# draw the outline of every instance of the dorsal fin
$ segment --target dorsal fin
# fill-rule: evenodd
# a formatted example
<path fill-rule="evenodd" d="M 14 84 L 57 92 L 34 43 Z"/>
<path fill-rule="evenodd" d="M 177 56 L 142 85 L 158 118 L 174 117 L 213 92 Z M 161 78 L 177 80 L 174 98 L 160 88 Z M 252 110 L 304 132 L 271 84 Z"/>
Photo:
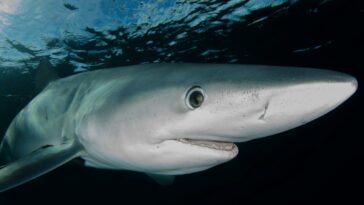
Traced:
<path fill-rule="evenodd" d="M 59 78 L 55 70 L 49 60 L 48 57 L 45 57 L 41 59 L 38 66 L 36 70 L 35 79 L 35 85 L 36 93 L 38 93 L 40 92 L 51 82 L 58 79 Z"/>

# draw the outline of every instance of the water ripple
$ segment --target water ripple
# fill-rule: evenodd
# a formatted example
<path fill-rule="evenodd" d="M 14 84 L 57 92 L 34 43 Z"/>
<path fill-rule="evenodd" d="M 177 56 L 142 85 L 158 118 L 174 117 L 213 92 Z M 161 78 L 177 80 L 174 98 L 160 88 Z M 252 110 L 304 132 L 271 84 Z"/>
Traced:
<path fill-rule="evenodd" d="M 50 0 L 20 0 L 0 1 L 0 69 L 18 69 L 27 66 L 33 68 L 42 56 L 49 56 L 54 64 L 72 66 L 75 72 L 111 66 L 153 62 L 177 62 L 186 60 L 186 56 L 195 56 L 188 61 L 201 60 L 211 61 L 220 60 L 231 62 L 236 62 L 238 57 L 230 53 L 222 54 L 226 48 L 213 42 L 230 34 L 234 28 L 242 28 L 267 21 L 276 12 L 299 1 L 297 0 L 231 0 L 227 1 L 217 0 L 173 0 L 167 1 L 159 0 L 155 1 L 149 0 L 91 0 L 87 1 L 71 0 L 56 1 Z M 204 46 L 199 46 L 200 42 L 204 42 Z"/>

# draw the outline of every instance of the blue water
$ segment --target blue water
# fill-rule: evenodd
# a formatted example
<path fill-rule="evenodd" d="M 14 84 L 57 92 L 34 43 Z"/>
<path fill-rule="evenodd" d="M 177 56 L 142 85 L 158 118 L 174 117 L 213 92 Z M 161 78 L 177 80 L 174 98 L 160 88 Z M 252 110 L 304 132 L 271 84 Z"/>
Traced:
<path fill-rule="evenodd" d="M 133 64 L 168 62 L 231 63 L 245 63 L 315 67 L 342 71 L 357 77 L 360 85 L 364 66 L 363 56 L 364 44 L 364 3 L 360 0 L 198 0 L 15 0 L 0 0 L 0 132 L 2 136 L 14 116 L 34 96 L 34 70 L 42 57 L 48 56 L 60 75 L 65 76 L 80 72 Z M 50 198 L 65 202 L 71 199 L 88 203 L 95 201 L 123 204 L 170 204 L 174 203 L 193 204 L 222 204 L 277 203 L 282 200 L 291 202 L 341 201 L 346 202 L 357 198 L 360 189 L 353 188 L 362 177 L 358 169 L 362 161 L 363 133 L 360 128 L 361 92 L 360 86 L 357 94 L 337 110 L 323 118 L 300 128 L 272 137 L 239 145 L 240 153 L 237 159 L 208 171 L 179 177 L 173 186 L 161 187 L 143 175 L 136 173 L 86 169 L 76 166 L 66 166 L 8 193 L 0 193 L 0 204 L 21 202 L 50 204 Z"/>

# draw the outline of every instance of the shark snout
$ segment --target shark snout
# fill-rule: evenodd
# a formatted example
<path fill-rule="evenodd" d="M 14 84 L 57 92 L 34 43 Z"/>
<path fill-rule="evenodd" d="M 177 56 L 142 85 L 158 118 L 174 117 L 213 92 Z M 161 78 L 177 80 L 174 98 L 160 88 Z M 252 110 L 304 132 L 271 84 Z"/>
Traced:
<path fill-rule="evenodd" d="M 318 89 L 311 92 L 317 93 L 317 106 L 322 109 L 321 111 L 323 115 L 324 114 L 330 111 L 338 106 L 348 99 L 348 98 L 354 94 L 357 89 L 358 85 L 358 84 L 357 80 L 353 77 L 349 75 L 345 74 L 340 74 L 341 78 L 337 80 L 334 80 L 323 83 L 317 88 Z M 314 86 L 313 89 L 317 89 Z"/>
<path fill-rule="evenodd" d="M 260 135 L 270 135 L 296 127 L 311 121 L 325 114 L 334 109 L 346 100 L 356 91 L 358 84 L 357 80 L 352 76 L 334 72 L 336 73 L 326 75 L 313 81 L 307 82 L 299 82 L 277 88 L 266 93 L 267 99 L 263 113 L 260 117 L 260 120 L 264 121 L 266 126 L 265 133 L 260 133 Z"/>
<path fill-rule="evenodd" d="M 356 79 L 353 76 L 347 75 L 344 74 L 343 79 L 340 81 L 335 83 L 339 92 L 337 93 L 339 102 L 340 103 L 344 102 L 347 99 L 352 95 L 354 94 L 358 87 L 358 83 Z"/>

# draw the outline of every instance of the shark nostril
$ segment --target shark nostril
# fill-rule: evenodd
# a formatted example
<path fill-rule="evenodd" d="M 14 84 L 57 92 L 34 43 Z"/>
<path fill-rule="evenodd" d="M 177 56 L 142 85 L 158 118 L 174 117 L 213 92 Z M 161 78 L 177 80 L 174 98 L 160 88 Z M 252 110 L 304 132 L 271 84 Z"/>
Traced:
<path fill-rule="evenodd" d="M 265 117 L 269 106 L 269 102 L 267 102 L 264 107 L 264 110 L 262 114 L 260 115 L 259 120 L 264 120 Z"/>

